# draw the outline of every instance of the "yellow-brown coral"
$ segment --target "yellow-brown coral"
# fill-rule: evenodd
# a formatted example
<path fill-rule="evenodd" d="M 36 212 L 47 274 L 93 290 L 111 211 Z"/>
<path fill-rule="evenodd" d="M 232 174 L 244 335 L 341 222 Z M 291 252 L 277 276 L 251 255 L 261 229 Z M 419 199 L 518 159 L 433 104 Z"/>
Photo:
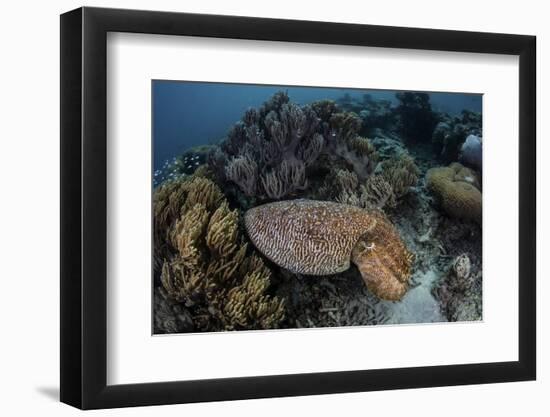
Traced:
<path fill-rule="evenodd" d="M 396 196 L 390 183 L 380 174 L 376 174 L 368 177 L 364 185 L 361 185 L 360 190 L 360 196 L 359 198 L 360 206 L 371 209 L 381 209 L 385 207 L 391 208 L 396 206 Z"/>
<path fill-rule="evenodd" d="M 178 181 L 160 188 L 155 195 L 155 215 L 160 216 L 156 221 L 155 245 L 158 239 L 163 245 L 160 252 L 155 248 L 155 256 L 162 256 L 161 282 L 166 293 L 173 299 L 190 306 L 196 327 L 200 330 L 221 330 L 276 328 L 284 317 L 284 300 L 267 295 L 266 291 L 270 284 L 270 271 L 258 256 L 248 250 L 239 231 L 239 216 L 237 210 L 230 210 L 220 189 L 211 181 L 205 178 L 194 178 L 190 180 Z"/>
<path fill-rule="evenodd" d="M 478 188 L 473 185 L 477 180 L 476 176 L 474 181 L 466 182 L 474 174 L 456 162 L 448 167 L 431 168 L 426 175 L 426 185 L 434 194 L 440 202 L 442 207 L 448 215 L 455 218 L 474 221 L 481 225 L 482 219 L 482 195 Z"/>
<path fill-rule="evenodd" d="M 399 198 L 408 193 L 409 189 L 417 183 L 418 179 L 419 171 L 415 163 L 413 158 L 405 154 L 404 156 L 396 157 L 390 159 L 382 164 L 383 168 L 382 176 L 392 187 L 395 197 Z"/>
<path fill-rule="evenodd" d="M 154 251 L 154 265 L 156 272 L 162 267 L 163 259 L 171 257 L 174 253 L 173 248 L 169 245 L 170 239 L 169 233 L 178 219 L 192 207 L 197 204 L 203 205 L 207 211 L 212 211 L 220 204 L 224 197 L 221 191 L 213 182 L 206 178 L 195 176 L 188 180 L 178 180 L 167 183 L 157 188 L 153 196 L 153 219 Z"/>
<path fill-rule="evenodd" d="M 254 245 L 269 259 L 292 272 L 311 275 L 323 275 L 339 273 L 349 269 L 351 260 L 357 265 L 368 288 L 378 297 L 391 300 L 400 299 L 407 290 L 412 258 L 392 224 L 380 213 L 367 211 L 354 206 L 324 201 L 302 200 L 292 200 L 268 204 L 248 210 L 245 214 L 245 226 Z"/>
<path fill-rule="evenodd" d="M 449 165 L 449 168 L 452 168 L 454 171 L 454 181 L 462 181 L 471 184 L 479 190 L 481 190 L 480 186 L 480 182 L 477 174 L 471 169 L 460 164 L 461 163 L 454 162 Z"/>

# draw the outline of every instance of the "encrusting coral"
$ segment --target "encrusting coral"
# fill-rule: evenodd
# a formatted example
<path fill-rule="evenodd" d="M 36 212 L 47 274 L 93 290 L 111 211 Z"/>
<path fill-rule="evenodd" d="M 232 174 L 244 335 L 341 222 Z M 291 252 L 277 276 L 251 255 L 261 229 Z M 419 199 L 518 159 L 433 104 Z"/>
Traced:
<path fill-rule="evenodd" d="M 161 265 L 160 278 L 164 291 L 171 299 L 184 304 L 191 310 L 194 323 L 198 330 L 275 329 L 283 319 L 285 311 L 285 300 L 267 294 L 271 273 L 260 258 L 248 248 L 239 231 L 239 216 L 237 210 L 230 210 L 221 190 L 210 179 L 197 177 L 187 180 L 177 181 L 156 189 L 154 201 L 155 219 L 155 263 Z"/>
<path fill-rule="evenodd" d="M 368 139 L 360 136 L 361 120 L 355 113 L 339 111 L 333 101 L 325 100 L 302 106 L 292 103 L 286 93 L 279 92 L 259 108 L 247 110 L 241 120 L 230 131 L 225 139 L 210 155 L 209 164 L 217 176 L 219 184 L 228 180 L 236 185 L 244 195 L 262 200 L 276 200 L 292 195 L 296 196 L 305 191 L 310 184 L 307 173 L 315 167 L 327 170 L 326 163 L 351 170 L 363 181 L 375 170 L 378 160 L 376 151 Z"/>
<path fill-rule="evenodd" d="M 482 195 L 480 191 L 477 187 L 479 183 L 476 176 L 472 171 L 458 163 L 454 163 L 447 167 L 439 167 L 428 170 L 426 174 L 426 184 L 440 202 L 441 206 L 449 216 L 460 219 L 474 221 L 480 225 L 482 220 Z"/>
<path fill-rule="evenodd" d="M 323 275 L 340 273 L 348 269 L 351 261 L 356 264 L 368 288 L 378 297 L 389 300 L 400 300 L 407 290 L 413 256 L 407 249 L 393 225 L 380 212 L 370 212 L 354 206 L 331 202 L 300 199 L 270 203 L 250 209 L 245 214 L 245 227 L 252 242 L 267 258 L 291 272 L 310 275 Z"/>

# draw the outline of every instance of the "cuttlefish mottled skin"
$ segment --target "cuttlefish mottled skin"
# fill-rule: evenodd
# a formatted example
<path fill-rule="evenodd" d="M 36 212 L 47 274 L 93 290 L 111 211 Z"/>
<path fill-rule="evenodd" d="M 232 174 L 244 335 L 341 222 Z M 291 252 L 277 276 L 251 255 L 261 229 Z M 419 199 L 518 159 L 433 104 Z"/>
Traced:
<path fill-rule="evenodd" d="M 245 226 L 252 243 L 269 259 L 280 266 L 293 272 L 307 275 L 326 275 L 339 273 L 348 269 L 351 261 L 356 264 L 369 290 L 380 298 L 390 300 L 400 300 L 407 290 L 413 256 L 407 249 L 393 225 L 381 213 L 369 211 L 353 206 L 331 202 L 300 199 L 270 203 L 250 209 L 244 214 Z"/>

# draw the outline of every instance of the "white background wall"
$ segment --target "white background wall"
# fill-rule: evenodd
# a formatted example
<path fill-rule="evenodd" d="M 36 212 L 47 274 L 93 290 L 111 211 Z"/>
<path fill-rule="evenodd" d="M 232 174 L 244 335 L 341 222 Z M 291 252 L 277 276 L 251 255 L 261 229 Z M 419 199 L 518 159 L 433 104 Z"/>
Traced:
<path fill-rule="evenodd" d="M 75 415 L 77 411 L 57 402 L 58 391 L 59 229 L 59 14 L 82 5 L 79 1 L 61 0 L 54 2 L 35 1 L 5 2 L 2 6 L 0 29 L 0 181 L 1 187 L 0 220 L 0 333 L 0 409 L 3 415 Z M 547 354 L 550 342 L 550 305 L 544 296 L 550 292 L 550 283 L 546 280 L 550 270 L 545 258 L 550 248 L 550 220 L 542 213 L 550 211 L 550 195 L 543 185 L 550 177 L 550 168 L 542 166 L 549 154 L 550 146 L 541 139 L 549 134 L 549 124 L 543 119 L 550 94 L 549 83 L 542 73 L 549 73 L 550 33 L 543 1 L 532 0 L 487 2 L 464 0 L 454 2 L 409 0 L 367 2 L 340 0 L 331 2 L 287 0 L 263 2 L 251 0 L 205 0 L 194 2 L 160 0 L 88 1 L 85 5 L 207 13 L 242 15 L 434 28 L 533 34 L 538 36 L 538 194 L 538 262 L 538 378 L 536 382 L 290 398 L 101 411 L 93 414 L 104 415 L 219 415 L 232 416 L 298 414 L 332 416 L 346 413 L 420 416 L 509 415 L 544 416 L 550 412 L 547 396 L 550 391 L 550 367 Z"/>

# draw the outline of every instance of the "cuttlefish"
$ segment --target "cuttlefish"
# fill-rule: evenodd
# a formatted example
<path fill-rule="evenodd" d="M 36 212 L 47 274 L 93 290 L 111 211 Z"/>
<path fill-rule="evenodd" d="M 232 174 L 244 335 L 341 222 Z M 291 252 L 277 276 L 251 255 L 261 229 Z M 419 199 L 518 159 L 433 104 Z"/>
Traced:
<path fill-rule="evenodd" d="M 413 257 L 406 247 L 394 226 L 379 212 L 366 210 L 358 207 L 333 202 L 299 199 L 265 204 L 248 210 L 244 216 L 246 230 L 252 242 L 261 253 L 277 265 L 294 273 L 309 275 L 327 275 L 340 273 L 349 269 L 352 262 L 356 265 L 368 289 L 380 298 L 390 300 L 400 300 L 407 291 Z"/>

